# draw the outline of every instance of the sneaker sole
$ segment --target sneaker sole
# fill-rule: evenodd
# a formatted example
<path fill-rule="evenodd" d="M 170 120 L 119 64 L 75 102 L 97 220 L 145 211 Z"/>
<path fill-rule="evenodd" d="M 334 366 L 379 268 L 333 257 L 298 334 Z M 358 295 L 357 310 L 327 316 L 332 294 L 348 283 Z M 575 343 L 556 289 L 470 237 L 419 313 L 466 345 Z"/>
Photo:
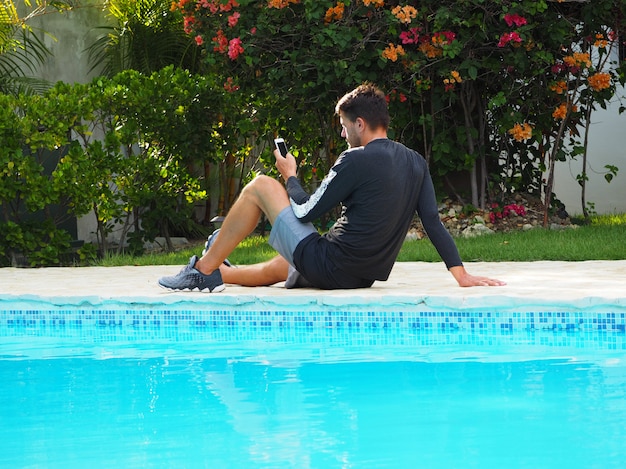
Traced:
<path fill-rule="evenodd" d="M 181 292 L 190 292 L 213 293 L 217 293 L 222 292 L 226 288 L 224 284 L 216 286 L 212 291 L 208 288 L 200 289 L 196 287 L 192 289 L 188 288 L 174 288 L 165 286 L 159 283 L 158 285 L 163 289 L 168 291 Z"/>

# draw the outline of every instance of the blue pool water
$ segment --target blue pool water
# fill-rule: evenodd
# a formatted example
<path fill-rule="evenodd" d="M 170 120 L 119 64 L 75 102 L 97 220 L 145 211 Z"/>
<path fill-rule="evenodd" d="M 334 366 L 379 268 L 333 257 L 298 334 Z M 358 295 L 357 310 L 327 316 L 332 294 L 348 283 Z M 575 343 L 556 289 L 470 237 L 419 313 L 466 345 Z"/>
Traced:
<path fill-rule="evenodd" d="M 49 315 L 5 312 L 0 325 L 0 467 L 51 467 L 366 468 L 623 468 L 626 457 L 626 339 L 622 328 L 573 329 L 566 324 L 561 328 L 445 327 L 447 317 L 438 316 L 434 327 L 376 327 L 372 324 L 353 327 L 303 321 L 297 325 L 266 321 L 218 324 L 210 321 L 174 322 L 163 317 L 149 321 L 85 316 Z"/>

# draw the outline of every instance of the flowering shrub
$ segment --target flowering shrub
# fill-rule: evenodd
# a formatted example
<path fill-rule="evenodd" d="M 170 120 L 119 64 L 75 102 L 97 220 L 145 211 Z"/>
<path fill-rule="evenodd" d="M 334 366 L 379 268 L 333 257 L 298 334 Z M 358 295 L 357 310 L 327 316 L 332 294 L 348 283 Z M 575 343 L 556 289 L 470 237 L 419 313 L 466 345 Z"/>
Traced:
<path fill-rule="evenodd" d="M 552 199 L 551 184 L 555 160 L 575 156 L 564 143 L 564 137 L 581 133 L 576 129 L 589 123 L 589 114 L 596 104 L 603 105 L 615 94 L 616 84 L 625 82 L 626 63 L 609 64 L 610 51 L 617 47 L 617 31 L 626 29 L 626 3 L 607 0 L 580 2 L 521 0 L 466 1 L 446 0 L 423 0 L 418 3 L 393 0 L 177 0 L 172 6 L 183 13 L 185 28 L 204 49 L 211 72 L 238 83 L 243 106 L 256 103 L 259 133 L 284 132 L 314 168 L 319 166 L 323 153 L 329 155 L 327 166 L 342 147 L 337 140 L 338 126 L 331 116 L 333 102 L 347 90 L 368 79 L 386 88 L 392 117 L 390 135 L 417 149 L 427 158 L 435 175 L 461 170 L 471 170 L 472 204 L 482 206 L 499 191 L 520 190 L 543 193 L 547 206 Z M 547 182 L 542 181 L 546 170 L 549 174 Z"/>

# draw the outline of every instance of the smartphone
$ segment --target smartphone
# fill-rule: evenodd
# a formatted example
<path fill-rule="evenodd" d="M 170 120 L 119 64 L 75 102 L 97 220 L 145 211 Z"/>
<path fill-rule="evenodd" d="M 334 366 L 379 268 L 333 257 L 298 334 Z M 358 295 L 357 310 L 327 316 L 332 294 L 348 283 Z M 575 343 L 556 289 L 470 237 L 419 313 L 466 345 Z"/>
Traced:
<path fill-rule="evenodd" d="M 288 152 L 288 149 L 285 142 L 283 138 L 277 138 L 274 140 L 276 148 L 279 150 L 280 154 L 285 158 Z"/>

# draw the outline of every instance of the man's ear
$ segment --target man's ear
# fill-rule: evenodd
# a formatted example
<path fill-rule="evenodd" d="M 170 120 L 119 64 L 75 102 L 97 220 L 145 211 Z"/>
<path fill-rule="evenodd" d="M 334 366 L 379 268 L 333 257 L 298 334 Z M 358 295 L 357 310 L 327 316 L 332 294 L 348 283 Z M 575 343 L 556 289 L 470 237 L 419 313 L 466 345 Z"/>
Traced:
<path fill-rule="evenodd" d="M 367 125 L 366 121 L 363 118 L 359 117 L 358 116 L 355 122 L 355 123 L 359 131 L 362 132 L 366 129 Z"/>

